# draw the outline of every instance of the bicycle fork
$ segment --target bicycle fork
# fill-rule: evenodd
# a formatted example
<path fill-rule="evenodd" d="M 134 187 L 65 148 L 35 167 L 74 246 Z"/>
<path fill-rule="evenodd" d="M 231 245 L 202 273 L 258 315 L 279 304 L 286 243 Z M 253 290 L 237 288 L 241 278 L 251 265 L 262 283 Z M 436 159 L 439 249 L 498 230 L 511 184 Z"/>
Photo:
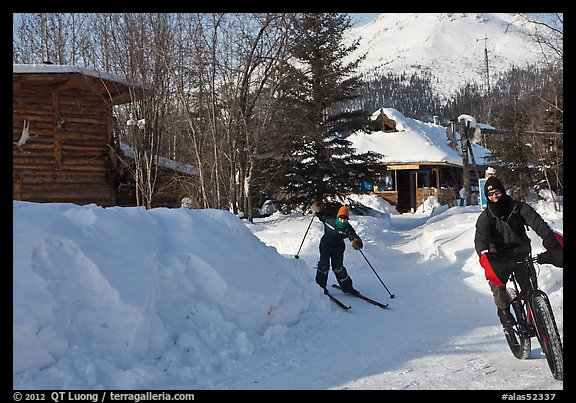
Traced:
<path fill-rule="evenodd" d="M 514 310 L 516 316 L 518 327 L 518 331 L 523 334 L 529 337 L 535 336 L 532 309 L 529 302 L 530 297 L 521 297 L 521 290 L 520 292 L 514 273 L 511 276 L 512 283 L 516 292 L 516 296 L 512 299 L 511 304 Z"/>

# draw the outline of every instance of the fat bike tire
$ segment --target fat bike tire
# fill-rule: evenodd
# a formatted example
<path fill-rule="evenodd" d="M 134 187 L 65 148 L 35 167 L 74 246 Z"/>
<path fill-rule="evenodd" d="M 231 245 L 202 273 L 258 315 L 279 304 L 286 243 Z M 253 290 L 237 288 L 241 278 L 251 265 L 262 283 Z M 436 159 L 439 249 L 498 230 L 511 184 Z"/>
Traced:
<path fill-rule="evenodd" d="M 560 336 L 549 300 L 546 294 L 539 289 L 532 295 L 532 304 L 534 312 L 534 317 L 538 340 L 547 360 L 548 365 L 554 378 L 563 382 L 563 349 Z"/>
<path fill-rule="evenodd" d="M 507 342 L 512 353 L 517 359 L 527 359 L 531 352 L 531 338 L 527 328 L 525 312 L 521 301 L 517 298 L 517 294 L 515 290 L 508 287 L 507 292 L 509 297 L 512 302 L 511 304 L 512 308 L 512 312 L 516 320 L 516 324 L 512 326 L 503 329 Z"/>

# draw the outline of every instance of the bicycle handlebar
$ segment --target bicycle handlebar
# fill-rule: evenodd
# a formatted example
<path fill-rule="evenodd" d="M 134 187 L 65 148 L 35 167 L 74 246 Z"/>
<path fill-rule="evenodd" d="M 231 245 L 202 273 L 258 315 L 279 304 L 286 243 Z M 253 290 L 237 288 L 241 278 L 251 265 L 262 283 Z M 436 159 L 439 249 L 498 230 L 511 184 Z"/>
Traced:
<path fill-rule="evenodd" d="M 534 256 L 528 256 L 521 260 L 516 262 L 518 264 L 522 264 L 527 262 L 530 261 L 534 263 L 538 261 L 537 260 L 540 255 L 539 253 L 538 255 Z"/>

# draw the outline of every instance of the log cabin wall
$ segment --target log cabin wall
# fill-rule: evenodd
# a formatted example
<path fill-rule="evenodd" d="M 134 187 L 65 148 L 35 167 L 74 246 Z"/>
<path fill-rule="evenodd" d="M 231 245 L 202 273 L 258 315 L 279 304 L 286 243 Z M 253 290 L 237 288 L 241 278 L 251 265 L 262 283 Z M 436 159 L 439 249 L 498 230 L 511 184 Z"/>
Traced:
<path fill-rule="evenodd" d="M 116 160 L 112 151 L 113 141 L 113 122 L 112 107 L 115 102 L 109 97 L 110 91 L 101 79 L 75 74 L 13 74 L 13 144 L 13 183 L 13 199 L 40 202 L 69 202 L 82 205 L 93 203 L 103 206 L 112 206 L 116 204 Z M 24 144 L 18 145 L 26 125 L 30 137 Z"/>

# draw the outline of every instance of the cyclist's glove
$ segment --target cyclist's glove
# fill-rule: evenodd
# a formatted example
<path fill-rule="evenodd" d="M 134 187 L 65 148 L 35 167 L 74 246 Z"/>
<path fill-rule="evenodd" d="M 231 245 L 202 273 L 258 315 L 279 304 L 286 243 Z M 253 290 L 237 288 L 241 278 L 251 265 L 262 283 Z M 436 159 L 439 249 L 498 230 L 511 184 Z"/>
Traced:
<path fill-rule="evenodd" d="M 540 264 L 550 264 L 554 265 L 558 267 L 563 267 L 563 250 L 554 250 L 552 251 L 547 251 L 542 253 L 537 256 L 537 262 Z"/>
<path fill-rule="evenodd" d="M 552 262 L 552 255 L 550 251 L 547 251 L 542 253 L 537 256 L 537 263 L 542 264 L 551 264 Z"/>

